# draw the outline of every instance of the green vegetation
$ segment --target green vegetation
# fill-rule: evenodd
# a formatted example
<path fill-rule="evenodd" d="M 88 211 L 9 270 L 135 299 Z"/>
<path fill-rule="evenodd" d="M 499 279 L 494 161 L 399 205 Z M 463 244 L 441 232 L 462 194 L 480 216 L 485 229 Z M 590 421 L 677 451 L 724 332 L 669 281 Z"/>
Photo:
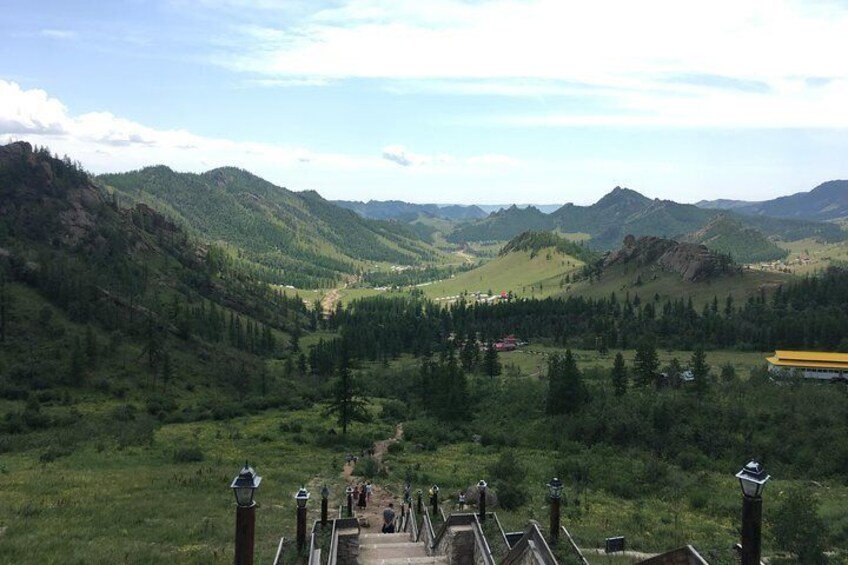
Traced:
<path fill-rule="evenodd" d="M 400 224 L 362 219 L 351 211 L 336 207 L 313 192 L 293 193 L 239 169 L 221 168 L 203 174 L 177 173 L 161 165 L 123 174 L 105 175 L 98 178 L 123 202 L 142 202 L 180 222 L 194 234 L 210 242 L 223 242 L 234 247 L 243 269 L 250 270 L 253 276 L 273 284 L 288 284 L 300 287 L 331 286 L 344 274 L 354 274 L 363 261 L 383 261 L 404 264 L 413 264 L 436 257 L 437 252 Z"/>
<path fill-rule="evenodd" d="M 755 229 L 747 228 L 740 221 L 725 214 L 718 214 L 705 227 L 683 238 L 686 241 L 702 244 L 717 252 L 728 254 L 738 263 L 753 263 L 783 259 L 788 255 L 788 251 L 780 247 L 774 242 L 768 239 Z"/>

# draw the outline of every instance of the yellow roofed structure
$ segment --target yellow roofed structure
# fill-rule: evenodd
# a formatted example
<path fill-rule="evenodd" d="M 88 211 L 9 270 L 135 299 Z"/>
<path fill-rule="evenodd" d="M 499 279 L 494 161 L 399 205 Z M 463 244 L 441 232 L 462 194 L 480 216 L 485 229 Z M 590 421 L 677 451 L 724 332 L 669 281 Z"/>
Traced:
<path fill-rule="evenodd" d="M 769 370 L 773 372 L 797 370 L 803 372 L 805 377 L 827 379 L 848 376 L 848 353 L 835 353 L 803 351 L 776 350 L 774 356 L 765 359 L 769 364 Z"/>

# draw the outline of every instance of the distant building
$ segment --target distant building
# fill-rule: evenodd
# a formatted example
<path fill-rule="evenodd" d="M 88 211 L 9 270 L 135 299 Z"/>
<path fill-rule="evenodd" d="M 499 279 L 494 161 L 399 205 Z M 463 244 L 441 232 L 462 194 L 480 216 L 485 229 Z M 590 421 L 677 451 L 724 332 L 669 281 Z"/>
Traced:
<path fill-rule="evenodd" d="M 496 350 L 500 352 L 513 351 L 517 348 L 518 344 L 518 340 L 513 335 L 509 335 L 498 341 L 494 345 Z"/>
<path fill-rule="evenodd" d="M 794 372 L 806 378 L 827 380 L 840 379 L 848 379 L 848 354 L 802 351 L 794 351 L 776 350 L 774 356 L 767 358 L 769 372 L 778 374 Z"/>

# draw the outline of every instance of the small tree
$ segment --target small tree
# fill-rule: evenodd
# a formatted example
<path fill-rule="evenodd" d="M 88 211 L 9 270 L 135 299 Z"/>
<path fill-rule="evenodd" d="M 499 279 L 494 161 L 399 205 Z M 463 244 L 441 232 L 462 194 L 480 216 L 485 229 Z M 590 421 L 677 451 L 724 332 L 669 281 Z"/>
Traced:
<path fill-rule="evenodd" d="M 359 392 L 359 387 L 351 368 L 347 352 L 343 349 L 340 354 L 335 378 L 331 392 L 331 399 L 325 411 L 326 415 L 334 415 L 342 429 L 342 433 L 346 434 L 348 426 L 354 422 L 364 422 L 368 420 L 368 415 L 366 411 L 366 403 Z"/>
<path fill-rule="evenodd" d="M 653 343 L 647 339 L 643 339 L 640 343 L 636 351 L 634 363 L 634 371 L 637 384 L 643 386 L 647 386 L 653 383 L 659 364 L 657 353 Z"/>
<path fill-rule="evenodd" d="M 616 396 L 621 396 L 625 394 L 627 387 L 627 370 L 623 356 L 621 352 L 618 352 L 615 358 L 613 367 L 611 371 L 611 377 L 613 389 Z"/>
<path fill-rule="evenodd" d="M 502 370 L 500 362 L 498 358 L 498 353 L 492 340 L 488 340 L 487 346 L 483 361 L 483 365 L 485 374 L 492 377 L 500 375 Z"/>
<path fill-rule="evenodd" d="M 703 348 L 699 346 L 693 352 L 691 360 L 692 371 L 694 379 L 694 388 L 697 394 L 703 394 L 709 389 L 709 377 L 710 367 L 706 361 L 706 356 Z"/>
<path fill-rule="evenodd" d="M 564 356 L 553 355 L 549 362 L 548 373 L 549 387 L 547 403 L 547 410 L 549 414 L 569 414 L 578 411 L 588 399 L 588 393 L 582 380 L 582 376 L 570 349 L 567 349 Z"/>
<path fill-rule="evenodd" d="M 528 500 L 527 488 L 524 484 L 528 472 L 512 451 L 504 451 L 495 463 L 490 466 L 488 470 L 491 478 L 491 485 L 497 494 L 499 504 L 506 510 L 513 510 L 521 506 L 524 501 Z"/>

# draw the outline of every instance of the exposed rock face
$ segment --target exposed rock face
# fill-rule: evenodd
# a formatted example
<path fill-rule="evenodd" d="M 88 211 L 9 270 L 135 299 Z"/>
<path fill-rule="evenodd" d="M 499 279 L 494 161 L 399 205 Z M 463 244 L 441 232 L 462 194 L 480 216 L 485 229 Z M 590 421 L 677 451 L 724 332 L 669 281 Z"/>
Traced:
<path fill-rule="evenodd" d="M 649 236 L 644 236 L 637 239 L 629 234 L 624 240 L 623 248 L 609 254 L 604 261 L 604 268 L 634 262 L 640 266 L 654 265 L 660 269 L 679 273 L 684 280 L 692 282 L 706 280 L 715 276 L 735 272 L 735 267 L 728 257 L 711 251 L 702 244 L 682 243 L 672 240 Z"/>

